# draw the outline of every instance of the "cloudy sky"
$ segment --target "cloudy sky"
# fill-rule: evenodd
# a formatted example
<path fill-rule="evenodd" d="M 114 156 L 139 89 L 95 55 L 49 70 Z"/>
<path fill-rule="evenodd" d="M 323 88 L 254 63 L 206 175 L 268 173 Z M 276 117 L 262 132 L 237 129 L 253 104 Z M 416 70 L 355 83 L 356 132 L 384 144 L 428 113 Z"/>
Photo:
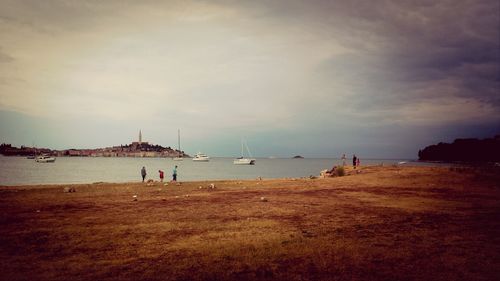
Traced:
<path fill-rule="evenodd" d="M 181 146 L 189 155 L 201 151 L 213 156 L 235 156 L 239 154 L 241 136 L 246 139 L 254 155 L 286 157 L 300 154 L 309 157 L 337 157 L 343 153 L 357 153 L 363 158 L 415 158 L 419 149 L 427 145 L 460 137 L 489 137 L 500 133 L 500 5 L 498 0 L 344 1 L 89 1 L 44 1 L 0 0 L 0 142 L 57 149 L 74 148 L 95 148 L 129 143 L 137 139 L 138 131 L 142 130 L 144 140 L 165 146 L 177 147 L 177 130 L 181 129 Z"/>

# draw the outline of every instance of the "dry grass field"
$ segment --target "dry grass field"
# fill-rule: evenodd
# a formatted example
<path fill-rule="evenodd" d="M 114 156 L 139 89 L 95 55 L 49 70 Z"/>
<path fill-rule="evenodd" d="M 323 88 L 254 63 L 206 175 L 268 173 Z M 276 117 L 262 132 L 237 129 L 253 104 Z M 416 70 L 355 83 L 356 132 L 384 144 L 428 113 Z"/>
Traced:
<path fill-rule="evenodd" d="M 500 280 L 500 177 L 498 171 L 425 167 L 364 167 L 361 173 L 337 178 L 199 182 L 184 182 L 180 185 L 155 183 L 152 187 L 142 183 L 72 185 L 77 191 L 69 194 L 62 191 L 67 185 L 0 187 L 0 280 L 15 280 Z M 207 188 L 213 182 L 216 189 Z"/>

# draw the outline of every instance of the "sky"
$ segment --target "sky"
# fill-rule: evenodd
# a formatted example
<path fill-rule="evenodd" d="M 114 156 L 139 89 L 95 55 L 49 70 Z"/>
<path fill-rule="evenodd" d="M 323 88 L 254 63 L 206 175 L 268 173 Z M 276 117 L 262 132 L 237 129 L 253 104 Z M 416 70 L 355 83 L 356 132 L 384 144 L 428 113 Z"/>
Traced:
<path fill-rule="evenodd" d="M 362 158 L 417 158 L 418 150 L 435 143 L 452 141 L 456 138 L 485 138 L 500 134 L 500 4 L 499 0 L 343 1 L 140 1 L 0 0 L 0 143 L 61 149 L 106 147 L 135 142 L 141 129 L 144 141 L 177 148 L 177 131 L 181 132 L 181 149 L 192 155 L 200 151 L 212 156 L 239 156 L 241 138 L 245 139 L 254 157 L 290 157 L 298 154 L 307 157 L 338 157 L 355 153 Z"/>

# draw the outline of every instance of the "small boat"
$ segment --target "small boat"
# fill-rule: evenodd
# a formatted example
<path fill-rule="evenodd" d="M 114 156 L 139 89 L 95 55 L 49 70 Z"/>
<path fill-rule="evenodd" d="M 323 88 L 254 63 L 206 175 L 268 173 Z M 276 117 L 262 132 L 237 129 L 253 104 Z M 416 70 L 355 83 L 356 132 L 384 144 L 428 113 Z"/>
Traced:
<path fill-rule="evenodd" d="M 234 158 L 233 164 L 236 165 L 255 165 L 256 160 L 252 157 L 248 147 L 246 143 L 242 138 L 241 143 L 241 156 L 235 159 Z M 243 152 L 244 146 L 245 146 L 249 156 L 251 157 L 247 158 L 243 157 Z"/>
<path fill-rule="evenodd" d="M 41 163 L 51 163 L 55 162 L 56 158 L 51 156 L 45 155 L 40 155 L 35 158 L 35 161 Z"/>
<path fill-rule="evenodd" d="M 234 158 L 233 164 L 238 165 L 255 165 L 255 159 L 253 159 L 240 157 L 235 159 Z"/>
<path fill-rule="evenodd" d="M 206 154 L 199 152 L 193 157 L 193 159 L 191 160 L 198 162 L 208 162 L 210 158 Z"/>

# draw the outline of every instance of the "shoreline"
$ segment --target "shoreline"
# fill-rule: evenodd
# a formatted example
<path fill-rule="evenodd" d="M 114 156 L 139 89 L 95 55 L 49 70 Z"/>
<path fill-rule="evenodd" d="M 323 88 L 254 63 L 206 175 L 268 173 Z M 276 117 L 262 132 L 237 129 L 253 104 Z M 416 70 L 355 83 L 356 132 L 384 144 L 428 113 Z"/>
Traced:
<path fill-rule="evenodd" d="M 104 183 L 109 184 L 138 184 L 142 182 L 139 180 L 137 181 L 105 181 L 83 182 L 50 182 L 11 184 L 4 184 L 0 183 L 0 188 L 31 186 L 41 186 L 39 187 L 48 186 L 71 185 L 85 185 L 100 184 Z M 310 177 L 320 177 L 322 170 L 318 170 L 316 174 L 312 174 L 308 176 L 294 177 L 263 177 L 241 178 L 229 178 L 199 179 L 182 181 L 182 176 L 178 182 L 193 182 L 216 181 L 248 181 L 261 179 L 262 180 L 276 180 L 299 179 L 310 179 Z M 448 168 L 452 167 L 445 165 L 429 166 L 411 165 L 411 163 L 406 163 L 401 165 L 395 164 L 380 164 L 362 165 L 357 169 L 361 171 L 369 171 L 373 169 L 403 167 L 413 167 L 418 168 L 423 167 Z M 347 177 L 353 170 L 352 166 L 345 165 L 346 173 Z M 152 179 L 155 183 L 160 181 L 156 177 L 148 179 Z M 39 165 L 53 165 L 50 163 L 43 163 Z M 323 169 L 328 169 L 332 167 L 326 167 Z M 169 182 L 168 180 L 163 182 Z"/>

